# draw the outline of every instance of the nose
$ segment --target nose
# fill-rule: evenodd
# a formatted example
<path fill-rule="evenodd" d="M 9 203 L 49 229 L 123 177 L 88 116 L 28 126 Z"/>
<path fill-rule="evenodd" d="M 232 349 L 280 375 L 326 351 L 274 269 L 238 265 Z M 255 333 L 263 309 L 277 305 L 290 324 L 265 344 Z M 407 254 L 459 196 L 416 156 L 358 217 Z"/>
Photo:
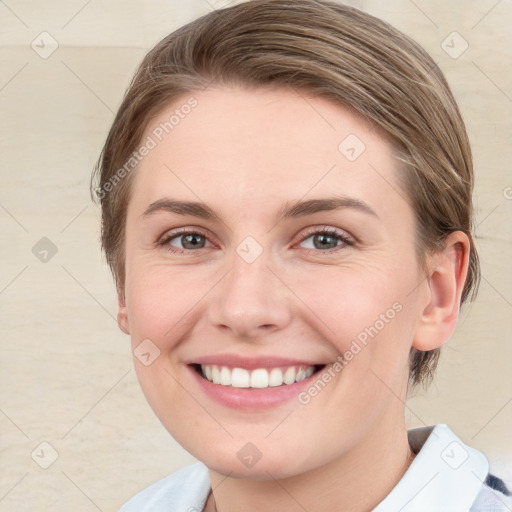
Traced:
<path fill-rule="evenodd" d="M 216 329 L 220 329 L 236 338 L 243 338 L 249 341 L 253 339 L 263 337 L 277 330 L 283 329 L 289 324 L 291 317 L 289 291 L 274 271 L 269 268 L 267 260 L 262 255 L 250 264 L 235 254 L 233 268 L 222 280 L 216 288 L 216 293 L 209 308 L 209 319 Z"/>

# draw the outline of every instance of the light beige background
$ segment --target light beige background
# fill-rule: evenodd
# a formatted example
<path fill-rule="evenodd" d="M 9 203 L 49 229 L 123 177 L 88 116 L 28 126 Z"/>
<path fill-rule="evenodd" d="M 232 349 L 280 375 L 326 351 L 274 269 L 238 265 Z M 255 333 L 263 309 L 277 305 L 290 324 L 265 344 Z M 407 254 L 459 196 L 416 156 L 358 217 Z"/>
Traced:
<path fill-rule="evenodd" d="M 128 338 L 117 329 L 114 286 L 99 249 L 99 210 L 90 200 L 88 188 L 90 173 L 133 71 L 147 50 L 169 32 L 227 2 L 171 0 L 34 2 L 9 0 L 0 3 L 1 51 L 0 87 L 1 153 L 0 219 L 1 225 L 0 309 L 1 313 L 0 424 L 0 511 L 114 511 L 136 491 L 194 460 L 164 430 L 146 403 L 137 383 Z M 485 452 L 495 473 L 512 483 L 512 198 L 511 149 L 512 75 L 511 71 L 512 5 L 507 1 L 362 0 L 351 3 L 392 23 L 422 44 L 444 70 L 463 111 L 474 150 L 476 172 L 477 242 L 482 259 L 483 279 L 478 300 L 464 311 L 458 332 L 445 347 L 436 380 L 427 393 L 420 392 L 407 402 L 407 421 L 413 426 L 445 422 L 467 443 Z M 45 255 L 43 237 L 50 239 L 58 252 Z M 48 57 L 52 42 L 46 32 L 59 44 L 57 50 Z"/>

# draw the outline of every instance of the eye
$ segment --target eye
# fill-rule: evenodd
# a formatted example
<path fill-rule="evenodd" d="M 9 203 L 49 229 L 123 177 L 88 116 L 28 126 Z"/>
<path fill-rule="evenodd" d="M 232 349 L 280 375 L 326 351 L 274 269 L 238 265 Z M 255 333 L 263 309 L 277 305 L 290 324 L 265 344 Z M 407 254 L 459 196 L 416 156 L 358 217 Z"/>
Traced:
<path fill-rule="evenodd" d="M 322 252 L 329 252 L 337 250 L 337 248 L 345 246 L 353 246 L 354 242 L 348 237 L 348 235 L 334 228 L 323 228 L 309 231 L 306 235 L 301 238 L 301 244 L 311 239 L 310 247 L 305 248 L 312 250 L 318 249 Z"/>
<path fill-rule="evenodd" d="M 190 251 L 202 249 L 213 246 L 209 241 L 205 234 L 196 230 L 181 230 L 172 232 L 165 234 L 158 243 L 159 246 L 165 246 L 170 252 L 178 254 L 185 254 Z M 353 246 L 354 242 L 347 234 L 334 228 L 325 228 L 321 229 L 313 229 L 307 232 L 300 240 L 301 245 L 311 239 L 310 247 L 304 247 L 309 250 L 324 252 L 330 252 L 335 251 L 344 246 Z"/>
<path fill-rule="evenodd" d="M 166 234 L 158 243 L 159 246 L 167 246 L 170 252 L 175 253 L 183 254 L 187 251 L 205 248 L 208 241 L 206 235 L 200 232 L 192 230 L 181 230 Z"/>

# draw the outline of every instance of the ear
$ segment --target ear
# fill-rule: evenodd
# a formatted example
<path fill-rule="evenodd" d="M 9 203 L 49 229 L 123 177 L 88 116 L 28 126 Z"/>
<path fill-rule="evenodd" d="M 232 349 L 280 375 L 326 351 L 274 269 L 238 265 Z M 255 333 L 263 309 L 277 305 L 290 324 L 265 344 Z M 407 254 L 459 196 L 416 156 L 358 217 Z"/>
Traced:
<path fill-rule="evenodd" d="M 455 330 L 459 316 L 460 302 L 469 267 L 470 243 L 466 234 L 461 231 L 451 232 L 445 240 L 444 249 L 433 254 L 429 259 L 428 263 L 429 273 L 424 283 L 427 299 L 421 316 L 419 320 L 414 340 L 412 346 L 420 351 L 428 351 L 439 347 L 447 341 Z"/>
<path fill-rule="evenodd" d="M 118 310 L 117 319 L 119 328 L 126 334 L 130 334 L 128 317 L 125 296 L 124 287 L 117 287 L 118 305 Z"/>

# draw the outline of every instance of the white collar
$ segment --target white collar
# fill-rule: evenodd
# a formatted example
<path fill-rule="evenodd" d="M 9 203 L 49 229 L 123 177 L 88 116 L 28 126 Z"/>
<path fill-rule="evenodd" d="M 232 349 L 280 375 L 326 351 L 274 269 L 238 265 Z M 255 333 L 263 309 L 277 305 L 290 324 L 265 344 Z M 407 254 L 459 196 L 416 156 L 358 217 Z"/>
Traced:
<path fill-rule="evenodd" d="M 489 470 L 489 462 L 482 453 L 466 445 L 443 423 L 429 427 L 416 428 L 408 431 L 409 442 L 414 452 L 419 452 L 402 478 L 393 490 L 372 512 L 423 512 L 427 511 L 444 512 L 468 512 L 482 486 Z"/>
<path fill-rule="evenodd" d="M 466 445 L 443 423 L 435 426 L 412 429 L 408 431 L 409 442 L 412 449 L 417 455 L 406 472 L 393 490 L 372 512 L 469 512 L 489 472 L 489 463 L 482 453 Z M 139 512 L 181 510 L 202 510 L 211 489 L 208 469 L 201 461 L 181 469 L 149 487 L 139 493 L 123 506 L 120 512 Z"/>

